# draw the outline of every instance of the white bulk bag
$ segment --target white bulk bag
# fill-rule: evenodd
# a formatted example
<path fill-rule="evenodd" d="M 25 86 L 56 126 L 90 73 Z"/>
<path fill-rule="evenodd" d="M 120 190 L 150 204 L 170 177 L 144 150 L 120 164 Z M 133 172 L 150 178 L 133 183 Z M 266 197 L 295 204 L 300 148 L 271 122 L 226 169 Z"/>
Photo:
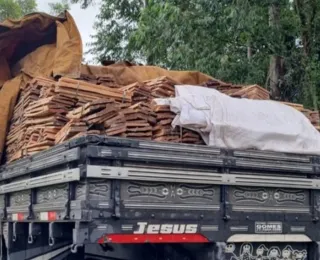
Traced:
<path fill-rule="evenodd" d="M 213 89 L 198 86 L 178 85 L 176 88 L 176 97 L 168 99 L 172 111 L 178 114 L 172 123 L 173 127 L 178 126 L 184 127 L 199 132 L 202 136 L 207 145 L 223 148 L 236 149 L 254 149 L 293 153 L 314 154 L 320 154 L 320 134 L 312 125 L 308 119 L 300 112 L 288 106 L 275 101 L 253 100 L 232 98 Z"/>

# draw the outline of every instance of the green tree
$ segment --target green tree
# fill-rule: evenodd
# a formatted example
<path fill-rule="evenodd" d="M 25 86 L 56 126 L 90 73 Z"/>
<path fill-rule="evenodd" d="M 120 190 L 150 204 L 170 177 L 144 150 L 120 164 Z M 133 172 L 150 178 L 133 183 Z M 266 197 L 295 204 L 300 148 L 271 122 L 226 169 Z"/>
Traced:
<path fill-rule="evenodd" d="M 37 5 L 36 0 L 16 0 L 15 2 L 18 4 L 21 10 L 21 14 L 24 15 L 34 12 L 37 10 Z"/>
<path fill-rule="evenodd" d="M 271 91 L 273 98 L 296 102 L 302 102 L 308 106 L 318 108 L 320 93 L 319 75 L 320 43 L 320 0 L 214 0 L 102 0 L 100 12 L 94 27 L 96 32 L 92 37 L 92 41 L 89 52 L 99 61 L 107 59 L 116 60 L 129 60 L 158 65 L 172 69 L 199 70 L 226 81 L 237 83 L 257 83 L 267 88 Z M 84 8 L 95 2 L 91 0 L 71 0 L 71 3 L 80 3 Z M 295 43 L 299 38 L 302 43 L 301 47 Z"/>
<path fill-rule="evenodd" d="M 301 38 L 303 49 L 302 61 L 302 65 L 305 69 L 301 77 L 301 87 L 303 87 L 304 93 L 304 103 L 307 104 L 317 110 L 319 107 L 320 85 L 319 81 L 320 69 L 319 63 L 320 59 L 320 33 L 319 23 L 320 21 L 320 0 L 294 0 L 295 11 L 299 19 L 300 36 Z"/>
<path fill-rule="evenodd" d="M 139 20 L 141 14 L 141 10 L 144 6 L 144 1 L 140 0 L 121 0 L 117 1 L 113 0 L 106 0 L 102 2 L 97 21 L 94 26 L 97 32 L 93 37 L 92 35 L 93 41 L 90 52 L 99 60 L 108 59 L 121 60 L 126 59 L 131 60 L 135 58 L 138 59 L 144 57 L 135 55 L 137 51 L 133 49 L 131 38 L 137 27 L 137 23 Z"/>
<path fill-rule="evenodd" d="M 81 4 L 82 9 L 83 8 L 87 8 L 89 5 L 94 4 L 95 4 L 95 0 L 70 0 L 69 2 L 72 4 L 77 4 L 77 3 Z"/>
<path fill-rule="evenodd" d="M 8 18 L 15 19 L 17 19 L 29 13 L 36 11 L 37 5 L 35 0 L 0 0 L 0 21 L 2 21 Z"/>
<path fill-rule="evenodd" d="M 10 18 L 14 19 L 19 18 L 22 14 L 22 12 L 19 6 L 15 1 L 11 0 L 0 0 L 0 21 L 2 21 L 8 18 Z"/>
<path fill-rule="evenodd" d="M 50 14 L 54 15 L 58 15 L 66 10 L 69 10 L 70 8 L 70 4 L 68 0 L 62 0 L 61 2 L 49 3 L 50 13 Z"/>

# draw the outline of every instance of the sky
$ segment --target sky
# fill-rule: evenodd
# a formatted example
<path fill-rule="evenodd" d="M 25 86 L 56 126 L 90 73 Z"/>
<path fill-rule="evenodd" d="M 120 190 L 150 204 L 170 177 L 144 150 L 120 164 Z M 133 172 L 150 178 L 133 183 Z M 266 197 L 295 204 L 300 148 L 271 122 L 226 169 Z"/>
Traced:
<path fill-rule="evenodd" d="M 77 4 L 71 5 L 71 9 L 69 11 L 73 17 L 77 25 L 81 35 L 84 47 L 84 51 L 85 51 L 89 48 L 85 45 L 90 42 L 90 35 L 94 34 L 93 26 L 95 19 L 95 18 L 99 11 L 99 0 L 96 0 L 94 4 L 85 9 L 81 9 L 79 4 Z M 57 2 L 59 1 L 51 0 L 37 0 L 38 8 L 39 11 L 45 12 L 49 12 L 49 3 Z M 92 59 L 92 55 L 87 55 L 86 54 L 85 59 L 89 61 Z"/>

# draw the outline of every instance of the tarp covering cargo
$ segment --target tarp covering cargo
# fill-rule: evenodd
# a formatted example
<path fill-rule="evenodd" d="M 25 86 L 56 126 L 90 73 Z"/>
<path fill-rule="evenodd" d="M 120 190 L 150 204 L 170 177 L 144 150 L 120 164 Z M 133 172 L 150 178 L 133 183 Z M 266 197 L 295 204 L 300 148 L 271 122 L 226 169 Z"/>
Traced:
<path fill-rule="evenodd" d="M 19 88 L 23 87 L 26 81 L 35 76 L 55 76 L 60 75 L 72 77 L 76 77 L 80 75 L 81 62 L 82 58 L 82 44 L 80 35 L 72 17 L 67 11 L 64 16 L 56 17 L 41 13 L 36 13 L 26 16 L 20 20 L 7 20 L 0 24 L 0 84 L 1 88 L 0 95 L 0 152 L 2 153 L 8 124 L 19 92 Z"/>
<path fill-rule="evenodd" d="M 178 114 L 173 122 L 173 126 L 179 126 L 199 132 L 202 136 L 207 145 L 231 149 L 253 149 L 306 154 L 320 154 L 320 137 L 319 133 L 305 116 L 295 109 L 275 101 L 256 100 L 232 98 L 213 89 L 196 86 L 188 86 L 182 85 L 176 87 L 176 97 L 169 100 L 172 111 Z"/>
<path fill-rule="evenodd" d="M 71 78 L 78 78 L 82 73 L 91 74 L 111 74 L 119 85 L 124 85 L 151 79 L 160 76 L 168 76 L 174 79 L 181 84 L 201 84 L 212 78 L 199 72 L 192 72 L 170 71 L 158 67 L 150 66 L 129 66 L 122 64 L 117 64 L 110 66 L 89 66 L 81 64 L 83 52 L 80 34 L 74 21 L 70 14 L 67 12 L 59 17 L 55 17 L 42 13 L 36 13 L 28 15 L 20 20 L 7 20 L 0 24 L 0 85 L 1 89 L 0 94 L 0 153 L 3 154 L 4 144 L 9 121 L 20 89 L 24 87 L 27 81 L 37 76 L 52 77 L 63 76 Z"/>
<path fill-rule="evenodd" d="M 116 83 L 120 85 L 126 85 L 131 84 L 137 82 L 141 82 L 157 78 L 162 76 L 166 76 L 172 79 L 181 84 L 188 84 L 199 85 L 206 82 L 211 79 L 213 79 L 212 77 L 196 71 L 177 71 L 167 70 L 159 67 L 153 66 L 130 66 L 124 63 L 107 66 L 94 66 L 82 65 L 82 73 L 90 75 L 108 74 L 112 75 Z"/>

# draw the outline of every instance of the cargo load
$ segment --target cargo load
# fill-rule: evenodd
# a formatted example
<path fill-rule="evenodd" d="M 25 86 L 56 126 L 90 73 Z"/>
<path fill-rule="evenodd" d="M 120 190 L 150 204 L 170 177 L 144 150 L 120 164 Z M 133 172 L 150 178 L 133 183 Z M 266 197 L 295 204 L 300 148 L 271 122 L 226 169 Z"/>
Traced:
<path fill-rule="evenodd" d="M 225 108 L 231 107 L 230 103 L 238 103 L 242 110 L 238 112 L 249 137 L 251 128 L 255 126 L 250 117 L 255 109 L 242 104 L 252 104 L 256 102 L 247 100 L 269 100 L 270 96 L 268 91 L 257 85 L 242 86 L 223 82 L 199 72 L 171 71 L 152 66 L 140 66 L 128 63 L 118 63 L 108 66 L 91 66 L 81 64 L 82 54 L 81 37 L 70 14 L 66 12 L 64 17 L 54 17 L 43 14 L 32 14 L 17 23 L 6 21 L 2 26 L 7 29 L 0 33 L 0 52 L 4 54 L 0 66 L 2 73 L 0 96 L 1 109 L 0 114 L 0 148 L 4 162 L 10 162 L 36 153 L 68 140 L 88 134 L 95 134 L 152 140 L 166 142 L 205 144 L 226 148 L 239 149 L 252 148 L 265 150 L 298 153 L 318 153 L 317 148 L 310 148 L 318 145 L 318 135 L 302 117 L 277 122 L 277 129 L 267 129 L 268 137 L 260 134 L 258 142 L 265 143 L 260 145 L 254 143 L 257 136 L 251 135 L 248 145 L 236 145 L 229 142 L 208 142 L 208 136 L 202 134 L 196 129 L 191 129 L 176 121 L 172 124 L 178 110 L 166 106 L 158 106 L 154 104 L 154 99 L 175 97 L 177 93 L 175 86 L 183 84 L 200 85 L 214 93 L 213 88 L 221 93 L 219 102 L 232 99 L 223 99 L 224 94 L 239 100 L 225 103 Z M 292 125 L 290 141 L 297 137 L 299 148 L 282 143 L 282 148 L 278 145 L 269 146 L 265 141 L 277 137 L 272 135 L 272 131 L 286 135 L 289 120 Z M 318 112 L 307 111 L 301 105 L 286 103 L 305 114 L 316 128 L 320 122 Z M 290 109 L 283 106 L 274 104 L 273 113 L 283 118 L 289 116 L 281 111 Z M 18 32 L 22 30 L 29 30 L 32 26 L 33 41 L 24 40 Z M 261 101 L 261 105 L 257 105 L 261 111 L 271 112 L 265 104 Z M 11 44 L 7 39 L 14 39 L 15 44 Z M 300 140 L 309 138 L 307 144 Z M 225 126 L 223 132 L 230 131 Z M 56 30 L 48 29 L 56 26 Z"/>
<path fill-rule="evenodd" d="M 18 21 L 6 21 L 0 25 L 0 149 L 4 160 L 0 170 L 0 260 L 165 260 L 181 259 L 190 260 L 236 260 L 253 259 L 310 260 L 319 259 L 320 232 L 320 179 L 319 134 L 316 129 L 319 123 L 319 112 L 305 109 L 302 105 L 272 101 L 268 91 L 257 85 L 242 86 L 224 82 L 198 72 L 166 70 L 155 66 L 140 66 L 126 62 L 105 66 L 82 65 L 82 45 L 79 32 L 70 14 L 68 12 L 56 18 L 42 13 L 31 14 Z M 27 33 L 30 37 L 25 39 L 21 36 Z"/>

